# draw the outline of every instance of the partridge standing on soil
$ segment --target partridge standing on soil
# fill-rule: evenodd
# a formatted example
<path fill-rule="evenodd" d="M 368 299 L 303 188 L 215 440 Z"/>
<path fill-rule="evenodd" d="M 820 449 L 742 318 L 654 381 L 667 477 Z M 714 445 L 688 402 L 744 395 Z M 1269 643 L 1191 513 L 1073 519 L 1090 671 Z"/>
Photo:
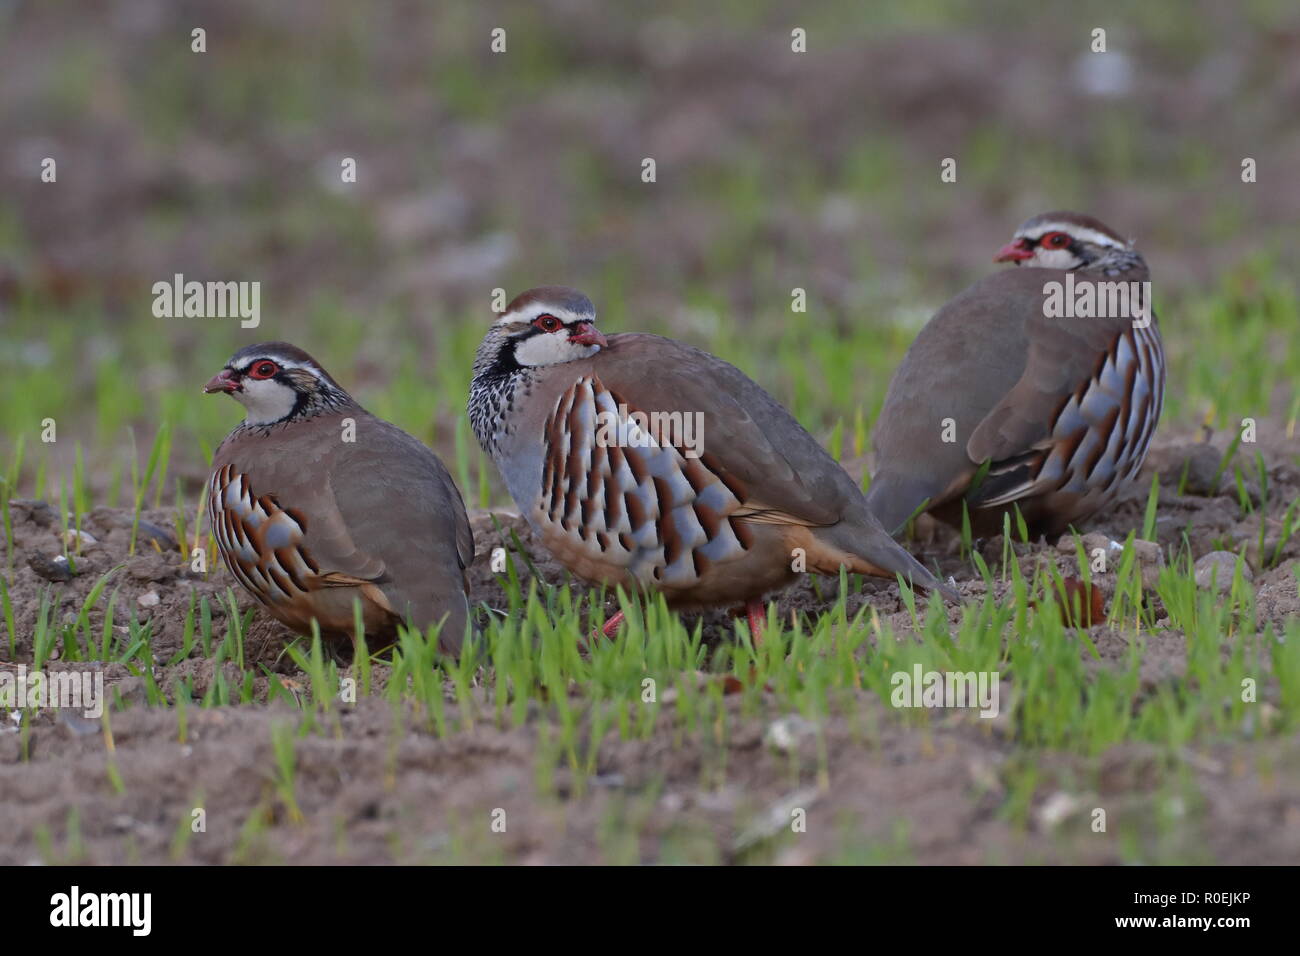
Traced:
<path fill-rule="evenodd" d="M 399 621 L 422 629 L 441 621 L 440 644 L 445 652 L 457 652 L 464 638 L 467 619 L 465 571 L 474 557 L 472 534 L 459 491 L 439 459 L 422 443 L 391 424 L 367 413 L 307 352 L 278 341 L 240 349 L 203 390 L 229 394 L 247 408 L 246 417 L 215 451 L 208 514 L 227 569 L 278 619 L 294 629 L 307 632 L 314 617 L 325 634 L 353 634 L 354 600 L 360 598 L 366 639 L 394 637 Z"/>
<path fill-rule="evenodd" d="M 761 631 L 762 596 L 794 581 L 799 568 L 834 575 L 841 569 L 891 578 L 898 572 L 920 586 L 956 597 L 885 533 L 853 480 L 783 407 L 739 370 L 706 352 L 648 333 L 604 335 L 595 326 L 595 308 L 582 292 L 546 286 L 520 294 L 491 328 L 477 352 L 468 409 L 476 437 L 498 466 L 511 494 L 542 542 L 564 566 L 588 581 L 663 593 L 674 609 L 745 604 L 756 638 Z M 698 445 L 687 431 L 698 424 Z"/>
<path fill-rule="evenodd" d="M 942 520 L 960 527 L 964 500 L 975 534 L 1000 533 L 1004 514 L 1017 506 L 1034 533 L 1056 534 L 1106 505 L 1141 468 L 1161 411 L 1165 381 L 1165 362 L 1160 334 L 1142 283 L 1149 279 L 1147 264 L 1130 243 L 1095 218 L 1071 212 L 1052 212 L 1027 220 L 995 258 L 1029 268 L 1006 270 L 982 279 L 946 304 L 921 331 L 892 379 L 874 434 L 877 468 L 866 498 L 883 525 L 895 534 L 921 506 Z M 1107 317 L 1053 317 L 1057 304 L 1073 305 L 1067 275 L 1077 297 L 1093 292 L 1112 314 Z M 1107 288 L 1097 283 L 1122 283 L 1139 297 L 1125 310 Z M 1065 295 L 1048 306 L 1049 283 L 1059 283 Z"/>

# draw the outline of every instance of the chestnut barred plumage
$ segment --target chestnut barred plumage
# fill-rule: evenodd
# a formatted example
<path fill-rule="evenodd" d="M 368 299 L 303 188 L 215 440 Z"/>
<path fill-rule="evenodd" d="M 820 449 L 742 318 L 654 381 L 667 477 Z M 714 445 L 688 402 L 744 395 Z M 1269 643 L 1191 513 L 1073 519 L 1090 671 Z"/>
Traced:
<path fill-rule="evenodd" d="M 761 597 L 794 581 L 801 569 L 835 575 L 840 569 L 892 578 L 897 572 L 917 585 L 957 597 L 883 532 L 854 481 L 783 407 L 738 369 L 701 350 L 655 335 L 629 333 L 606 336 L 595 328 L 595 309 L 584 295 L 569 289 L 548 286 L 521 294 L 489 330 L 476 356 L 468 411 L 478 440 L 497 465 L 515 501 L 544 544 L 560 562 L 586 580 L 665 594 L 670 607 L 692 608 L 746 604 L 753 613 Z M 693 458 L 661 433 L 609 445 L 598 440 L 597 416 L 616 416 L 622 434 L 655 412 L 703 416 L 703 454 Z"/>

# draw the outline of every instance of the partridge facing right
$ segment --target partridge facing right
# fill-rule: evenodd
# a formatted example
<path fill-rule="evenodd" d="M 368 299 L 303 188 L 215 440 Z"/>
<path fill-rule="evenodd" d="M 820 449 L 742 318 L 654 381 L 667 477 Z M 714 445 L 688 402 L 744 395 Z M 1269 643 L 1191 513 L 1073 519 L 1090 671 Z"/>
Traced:
<path fill-rule="evenodd" d="M 1017 507 L 1034 533 L 1056 534 L 1103 508 L 1140 469 L 1161 412 L 1165 381 L 1163 345 L 1149 299 L 1147 264 L 1131 243 L 1097 220 L 1076 212 L 1051 212 L 1027 220 L 995 259 L 1027 267 L 1003 271 L 979 281 L 946 304 L 920 332 L 892 380 L 873 435 L 877 467 L 866 499 L 884 526 L 895 534 L 919 508 L 959 527 L 966 507 L 975 534 L 999 534 L 1004 514 Z"/>
<path fill-rule="evenodd" d="M 896 572 L 922 587 L 957 597 L 886 534 L 869 510 L 855 482 L 783 407 L 738 369 L 709 354 L 669 339 L 643 334 L 604 335 L 595 326 L 595 309 L 585 295 L 570 289 L 549 286 L 520 294 L 491 328 L 477 353 L 468 411 L 477 438 L 496 463 L 520 509 L 550 552 L 575 574 L 590 581 L 664 593 L 671 608 L 746 606 L 755 638 L 761 630 L 761 597 L 792 582 L 804 570 L 836 575 L 840 568 L 893 579 Z"/>

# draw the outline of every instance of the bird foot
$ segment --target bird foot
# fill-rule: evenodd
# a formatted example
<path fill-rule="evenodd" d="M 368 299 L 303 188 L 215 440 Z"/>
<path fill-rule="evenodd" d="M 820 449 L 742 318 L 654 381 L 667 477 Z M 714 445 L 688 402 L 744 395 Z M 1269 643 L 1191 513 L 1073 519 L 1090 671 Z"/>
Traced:
<path fill-rule="evenodd" d="M 581 642 L 582 649 L 586 650 L 590 643 L 602 637 L 607 638 L 613 638 L 621 627 L 625 619 L 624 613 L 620 610 L 610 617 L 601 629 L 593 629 L 588 639 Z"/>
<path fill-rule="evenodd" d="M 625 619 L 624 613 L 620 610 L 607 620 L 600 633 L 605 637 L 611 638 L 617 634 Z"/>

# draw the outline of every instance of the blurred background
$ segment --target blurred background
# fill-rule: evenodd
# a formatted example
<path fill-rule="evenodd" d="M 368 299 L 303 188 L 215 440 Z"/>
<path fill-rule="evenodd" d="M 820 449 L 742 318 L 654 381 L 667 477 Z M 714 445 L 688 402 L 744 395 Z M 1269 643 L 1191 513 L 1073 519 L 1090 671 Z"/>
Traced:
<path fill-rule="evenodd" d="M 365 405 L 436 447 L 475 504 L 505 501 L 462 414 L 474 351 L 491 316 L 492 292 L 560 282 L 590 293 L 606 330 L 654 330 L 711 350 L 748 371 L 843 459 L 864 456 L 891 371 L 923 321 L 965 285 L 994 269 L 992 256 L 1024 218 L 1054 208 L 1077 208 L 1136 238 L 1152 267 L 1159 315 L 1173 363 L 1163 430 L 1234 426 L 1242 416 L 1270 417 L 1294 432 L 1300 355 L 1295 289 L 1300 192 L 1300 13 L 1294 2 L 1035 4 L 941 0 L 612 4 L 581 0 L 518 2 L 14 2 L 0 3 L 0 470 L 16 473 L 19 494 L 49 495 L 73 471 L 87 504 L 126 503 L 131 477 L 165 424 L 170 461 L 163 500 L 197 498 L 211 451 L 241 416 L 235 403 L 199 390 L 238 346 L 282 338 L 306 348 Z M 243 330 L 235 318 L 154 318 L 152 285 L 179 272 L 188 280 L 260 281 L 261 327 Z M 957 159 L 957 182 L 940 182 L 940 162 Z M 807 312 L 791 312 L 791 289 L 806 289 Z M 57 182 L 41 182 L 43 158 L 57 159 Z M 57 420 L 57 442 L 40 442 L 44 418 Z M 490 51 L 492 29 L 506 30 L 506 52 Z M 1256 160 L 1258 182 L 1242 183 L 1244 158 Z M 806 30 L 807 53 L 791 51 L 793 29 Z M 192 29 L 206 30 L 206 53 L 192 52 Z M 342 182 L 341 162 L 356 159 L 356 183 Z M 656 182 L 641 182 L 644 158 L 656 160 Z M 1106 53 L 1091 53 L 1097 28 L 1106 30 Z"/>

